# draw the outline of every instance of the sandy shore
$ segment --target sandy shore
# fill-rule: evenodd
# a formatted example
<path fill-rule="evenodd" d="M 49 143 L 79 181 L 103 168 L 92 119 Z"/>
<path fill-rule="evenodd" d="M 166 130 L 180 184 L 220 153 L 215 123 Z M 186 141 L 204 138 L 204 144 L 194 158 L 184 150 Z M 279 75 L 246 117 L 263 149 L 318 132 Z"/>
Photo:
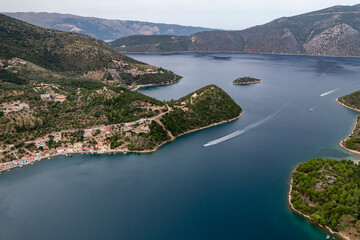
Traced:
<path fill-rule="evenodd" d="M 350 139 L 350 138 L 354 133 L 357 126 L 357 118 L 354 125 L 354 127 L 351 134 L 345 139 L 339 142 L 339 146 L 344 149 L 348 151 L 356 154 L 360 154 L 360 151 L 353 150 L 345 147 L 344 143 L 348 140 Z M 360 109 L 353 108 L 348 106 L 341 102 L 337 99 L 336 98 L 336 102 L 343 106 L 347 108 L 355 111 L 360 112 Z"/>
<path fill-rule="evenodd" d="M 304 214 L 299 211 L 295 209 L 291 201 L 291 196 L 293 180 L 293 176 L 296 171 L 297 165 L 291 174 L 290 184 L 288 196 L 288 202 L 290 207 L 293 212 L 304 217 L 310 221 L 312 223 L 327 231 L 333 235 L 334 235 L 341 238 L 341 239 L 348 240 L 352 240 L 343 234 L 338 232 L 335 232 L 328 227 L 326 226 L 324 226 L 316 222 L 308 215 Z"/>

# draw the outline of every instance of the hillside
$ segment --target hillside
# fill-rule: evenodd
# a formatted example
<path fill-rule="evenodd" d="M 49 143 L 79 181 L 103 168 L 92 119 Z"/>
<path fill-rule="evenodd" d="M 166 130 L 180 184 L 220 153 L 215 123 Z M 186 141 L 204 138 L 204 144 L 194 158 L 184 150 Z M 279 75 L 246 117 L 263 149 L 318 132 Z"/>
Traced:
<path fill-rule="evenodd" d="M 181 78 L 168 70 L 161 69 L 145 64 L 123 55 L 111 49 L 102 42 L 82 34 L 64 32 L 37 27 L 0 14 L 0 60 L 8 61 L 16 58 L 22 59 L 54 73 L 59 75 L 80 78 L 89 78 L 111 84 L 122 86 L 133 86 L 151 84 L 169 84 L 177 81 Z M 11 67 L 11 61 L 7 63 L 7 68 L 2 70 L 8 72 Z"/>
<path fill-rule="evenodd" d="M 355 126 L 352 133 L 351 133 L 349 137 L 342 141 L 340 143 L 341 146 L 348 150 L 353 151 L 360 153 L 360 116 L 358 116 L 356 120 Z M 337 100 L 340 104 L 346 107 L 354 110 L 360 112 L 360 91 L 358 91 L 351 94 L 341 97 Z"/>
<path fill-rule="evenodd" d="M 100 40 L 114 40 L 123 37 L 133 35 L 189 35 L 197 32 L 211 30 L 207 28 L 177 25 L 175 24 L 168 24 L 122 20 L 114 20 L 91 17 L 85 17 L 68 14 L 53 13 L 41 12 L 37 13 L 33 12 L 22 12 L 10 13 L 8 12 L 3 14 L 37 26 L 47 28 L 69 32 L 73 32 L 85 34 Z"/>
<path fill-rule="evenodd" d="M 358 212 L 360 200 L 360 166 L 355 164 L 349 160 L 336 161 L 328 159 L 326 160 L 320 158 L 310 160 L 304 163 L 299 164 L 293 174 L 291 183 L 290 202 L 294 210 L 301 214 L 306 215 L 313 221 L 324 226 L 328 227 L 332 230 L 341 233 L 342 237 L 350 240 L 359 239 L 360 233 L 360 217 Z"/>
<path fill-rule="evenodd" d="M 241 107 L 236 104 L 232 98 L 221 89 L 214 85 L 209 85 L 194 92 L 178 100 L 170 102 L 168 105 L 172 107 L 172 111 L 161 118 L 161 122 L 164 124 L 165 128 L 169 130 L 174 137 L 178 136 L 190 131 L 228 120 L 238 118 L 242 112 Z"/>
<path fill-rule="evenodd" d="M 160 37 L 156 39 L 146 36 L 132 36 L 115 40 L 108 45 L 121 52 L 202 52 L 232 52 L 255 53 L 278 54 L 300 54 L 322 56 L 360 56 L 360 5 L 353 6 L 336 6 L 322 10 L 291 17 L 286 17 L 280 18 L 266 24 L 239 31 L 209 31 L 201 32 L 188 36 L 179 37 L 175 36 Z"/>
<path fill-rule="evenodd" d="M 38 80 L 20 85 L 12 83 L 2 83 L 0 90 L 0 162 L 11 162 L 24 156 L 36 156 L 42 153 L 48 156 L 64 153 L 89 152 L 149 152 L 154 151 L 167 142 L 188 131 L 192 131 L 237 119 L 242 111 L 240 107 L 221 89 L 214 85 L 207 86 L 187 96 L 176 101 L 163 102 L 125 88 L 110 86 L 97 81 L 82 79 L 56 79 L 52 80 Z"/>
<path fill-rule="evenodd" d="M 360 91 L 359 91 L 352 93 L 345 96 L 339 98 L 338 101 L 343 104 L 351 108 L 356 109 L 360 111 Z"/>

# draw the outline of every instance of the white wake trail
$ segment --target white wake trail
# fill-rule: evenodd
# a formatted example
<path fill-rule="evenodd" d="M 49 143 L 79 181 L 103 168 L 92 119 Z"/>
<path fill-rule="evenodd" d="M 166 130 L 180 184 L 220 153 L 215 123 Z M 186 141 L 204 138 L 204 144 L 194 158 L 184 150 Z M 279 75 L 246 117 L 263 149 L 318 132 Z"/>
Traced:
<path fill-rule="evenodd" d="M 339 90 L 339 88 L 335 89 L 334 89 L 327 92 L 321 94 L 320 96 L 322 97 L 330 94 Z"/>
<path fill-rule="evenodd" d="M 264 123 L 272 118 L 279 113 L 279 111 L 275 113 L 274 113 L 263 119 L 252 124 L 251 124 L 243 129 L 239 130 L 225 136 L 209 142 L 203 145 L 205 147 L 211 146 L 228 140 L 244 133 L 249 130 L 258 126 Z"/>

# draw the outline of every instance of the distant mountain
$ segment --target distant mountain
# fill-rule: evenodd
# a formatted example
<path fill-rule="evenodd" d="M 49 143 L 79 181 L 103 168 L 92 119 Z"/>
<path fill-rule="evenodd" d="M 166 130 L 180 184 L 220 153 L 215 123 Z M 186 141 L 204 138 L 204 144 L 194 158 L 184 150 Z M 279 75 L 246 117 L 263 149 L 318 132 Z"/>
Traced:
<path fill-rule="evenodd" d="M 291 17 L 284 17 L 273 21 L 266 24 L 239 31 L 209 31 L 201 32 L 188 36 L 133 36 L 121 38 L 110 43 L 109 46 L 121 52 L 147 52 L 151 53 L 160 52 L 233 52 L 256 53 L 281 54 L 298 54 L 328 56 L 360 56 L 360 5 L 352 6 L 337 6 L 318 11 Z"/>
<path fill-rule="evenodd" d="M 38 13 L 30 12 L 24 12 L 8 13 L 3 13 L 3 14 L 37 26 L 69 32 L 73 32 L 86 34 L 100 40 L 114 40 L 124 36 L 137 35 L 189 35 L 201 31 L 212 30 L 207 28 L 177 25 L 136 21 L 118 20 L 113 20 L 90 17 L 85 17 L 67 14 L 51 13 L 42 12 Z"/>
<path fill-rule="evenodd" d="M 177 81 L 180 77 L 169 71 L 140 62 L 114 51 L 102 42 L 86 35 L 75 33 L 71 33 L 37 27 L 4 15 L 0 14 L 0 60 L 12 60 L 16 58 L 29 62 L 28 66 L 36 65 L 36 67 L 31 67 L 32 70 L 41 68 L 63 77 L 88 78 L 119 86 L 131 86 L 135 87 L 141 85 L 169 84 Z M 12 72 L 19 72 L 15 65 L 4 70 L 8 71 L 13 68 Z M 27 74 L 31 69 L 29 69 L 23 73 Z M 30 77 L 24 76 L 24 80 Z M 5 77 L 5 81 L 10 80 Z"/>
<path fill-rule="evenodd" d="M 9 166 L 17 166 L 13 160 L 21 159 L 25 156 L 47 157 L 59 153 L 58 148 L 76 148 L 75 142 L 81 142 L 81 151 L 96 152 L 115 151 L 144 153 L 157 150 L 162 145 L 178 136 L 239 118 L 242 110 L 229 95 L 215 85 L 206 86 L 176 101 L 163 102 L 121 86 L 133 87 L 175 83 L 180 77 L 169 71 L 146 64 L 125 56 L 110 48 L 103 42 L 83 34 L 64 32 L 38 27 L 4 15 L 0 13 L 0 162 L 11 162 Z M 43 146 L 36 147 L 36 138 L 46 139 Z M 1 163 L 0 171 L 4 170 Z M 90 136 L 84 133 L 90 131 Z M 57 136 L 58 140 L 53 140 Z"/>

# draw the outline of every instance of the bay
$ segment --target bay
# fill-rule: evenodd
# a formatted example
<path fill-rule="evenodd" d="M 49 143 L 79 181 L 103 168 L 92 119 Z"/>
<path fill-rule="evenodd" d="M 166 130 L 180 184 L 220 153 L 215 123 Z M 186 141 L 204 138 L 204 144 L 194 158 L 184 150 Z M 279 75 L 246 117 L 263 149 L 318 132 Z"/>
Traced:
<path fill-rule="evenodd" d="M 351 132 L 357 113 L 336 104 L 336 98 L 360 89 L 360 58 L 339 58 L 235 54 L 190 54 L 130 55 L 138 60 L 171 70 L 184 77 L 179 83 L 168 86 L 143 88 L 139 92 L 164 100 L 176 99 L 208 84 L 216 84 L 227 92 L 244 110 L 243 116 L 237 121 L 186 135 L 150 154 L 83 155 L 56 158 L 1 174 L 0 179 L 0 239 L 192 239 L 325 239 L 327 233 L 291 212 L 287 203 L 288 186 L 291 172 L 297 164 L 314 157 L 349 158 L 357 161 L 359 157 L 340 148 L 337 144 Z M 262 79 L 262 83 L 246 86 L 232 85 L 233 80 L 244 75 Z M 220 143 L 207 147 L 202 147 L 206 143 L 245 129 L 243 133 Z"/>

